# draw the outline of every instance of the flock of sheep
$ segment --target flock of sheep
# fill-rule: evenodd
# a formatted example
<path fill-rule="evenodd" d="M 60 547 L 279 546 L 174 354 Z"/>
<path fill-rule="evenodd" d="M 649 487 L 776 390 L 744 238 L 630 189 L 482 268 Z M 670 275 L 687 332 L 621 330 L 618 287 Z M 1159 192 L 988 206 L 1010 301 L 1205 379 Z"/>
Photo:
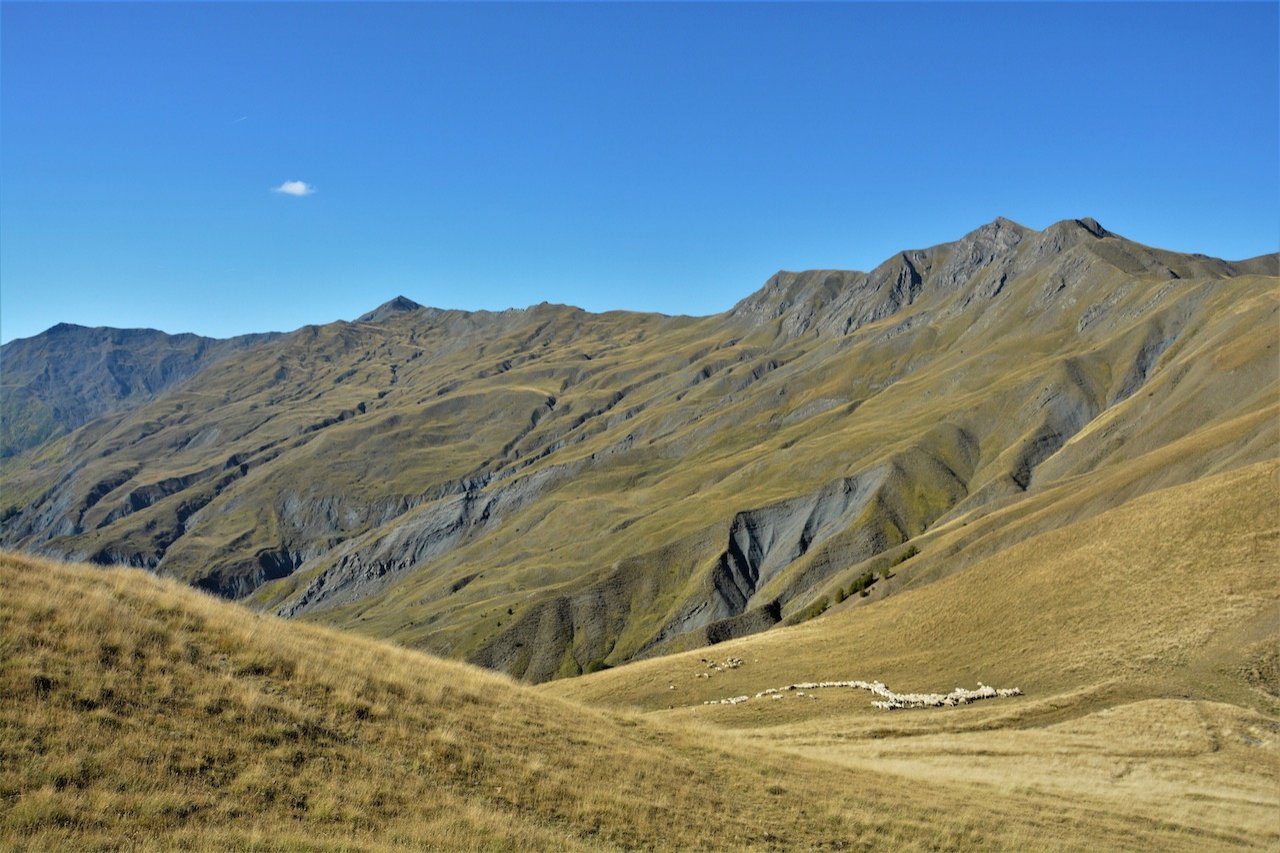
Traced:
<path fill-rule="evenodd" d="M 703 705 L 736 705 L 750 700 L 768 697 L 779 700 L 787 691 L 796 691 L 796 696 L 809 696 L 805 691 L 829 688 L 849 688 L 866 690 L 882 698 L 871 703 L 875 707 L 888 710 L 929 707 L 949 707 L 967 704 L 978 700 L 1023 695 L 1019 688 L 998 689 L 980 683 L 974 690 L 958 687 L 948 694 L 922 693 L 897 694 L 887 688 L 882 682 L 841 681 L 803 682 L 780 688 L 771 688 L 758 692 L 754 696 L 746 695 L 723 699 L 705 701 Z"/>
<path fill-rule="evenodd" d="M 724 672 L 727 670 L 737 668 L 745 663 L 742 659 L 731 657 L 723 661 L 719 662 L 705 658 L 701 659 L 707 670 L 713 670 L 716 672 Z M 695 678 L 710 678 L 713 674 L 709 671 L 695 674 Z"/>

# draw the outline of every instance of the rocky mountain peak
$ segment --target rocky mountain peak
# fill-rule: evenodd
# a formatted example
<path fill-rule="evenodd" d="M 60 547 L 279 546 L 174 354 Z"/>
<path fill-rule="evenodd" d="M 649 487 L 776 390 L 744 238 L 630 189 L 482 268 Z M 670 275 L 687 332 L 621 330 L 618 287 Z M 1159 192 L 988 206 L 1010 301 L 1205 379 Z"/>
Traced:
<path fill-rule="evenodd" d="M 1090 217 L 1075 219 L 1064 219 L 1049 226 L 1039 233 L 1049 236 L 1057 236 L 1060 242 L 1073 245 L 1083 239 L 1087 241 L 1091 240 L 1117 236 L 1104 228 L 1094 219 Z"/>
<path fill-rule="evenodd" d="M 977 271 L 991 264 L 999 258 L 1009 253 L 1035 231 L 1003 217 L 998 217 L 991 222 L 967 234 L 949 246 L 953 247 L 949 257 L 939 271 L 938 286 L 944 290 L 952 290 L 969 282 Z"/>
<path fill-rule="evenodd" d="M 1098 238 L 1112 236 L 1110 232 L 1103 228 L 1096 220 L 1091 217 L 1086 217 L 1074 220 L 1075 223 L 1089 233 Z"/>
<path fill-rule="evenodd" d="M 963 245 L 977 245 L 999 252 L 1007 250 L 1015 246 L 1029 235 L 1034 234 L 1034 230 L 1003 217 L 997 218 L 967 234 L 958 242 Z"/>
<path fill-rule="evenodd" d="M 51 336 L 57 336 L 75 333 L 86 329 L 87 327 L 65 322 L 60 322 L 49 328 L 44 334 Z"/>
<path fill-rule="evenodd" d="M 359 317 L 356 322 L 381 322 L 395 315 L 422 309 L 424 306 L 402 295 L 398 295 L 369 312 Z"/>

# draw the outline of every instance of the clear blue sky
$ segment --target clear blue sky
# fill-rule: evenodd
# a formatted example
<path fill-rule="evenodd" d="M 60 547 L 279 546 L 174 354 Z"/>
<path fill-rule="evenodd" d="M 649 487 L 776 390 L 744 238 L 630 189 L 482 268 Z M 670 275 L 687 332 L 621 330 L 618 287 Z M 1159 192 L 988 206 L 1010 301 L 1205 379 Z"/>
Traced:
<path fill-rule="evenodd" d="M 950 240 L 1001 214 L 1038 229 L 1062 218 L 1090 215 L 1126 237 L 1169 248 L 1239 259 L 1280 249 L 1280 109 L 1277 4 L 867 4 L 825 5 L 4 4 L 0 12 L 0 338 L 28 337 L 59 321 L 229 335 L 353 317 L 397 294 L 442 307 L 497 309 L 548 300 L 599 310 L 619 308 L 698 314 L 724 310 L 780 268 L 869 268 L 897 250 Z"/>

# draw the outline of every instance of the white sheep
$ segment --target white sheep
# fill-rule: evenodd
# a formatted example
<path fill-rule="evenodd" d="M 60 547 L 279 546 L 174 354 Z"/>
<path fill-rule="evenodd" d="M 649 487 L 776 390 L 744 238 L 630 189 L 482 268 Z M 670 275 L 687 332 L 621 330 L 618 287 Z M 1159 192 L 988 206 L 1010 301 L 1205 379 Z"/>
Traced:
<path fill-rule="evenodd" d="M 949 694 L 923 693 L 896 694 L 881 682 L 868 682 L 857 680 L 840 681 L 802 682 L 779 688 L 768 688 L 757 693 L 753 697 L 746 695 L 718 700 L 708 700 L 702 703 L 708 705 L 723 704 L 736 705 L 754 698 L 770 697 L 774 699 L 781 699 L 784 692 L 793 691 L 799 696 L 812 699 L 818 698 L 804 691 L 828 688 L 845 688 L 865 690 L 883 698 L 870 702 L 873 707 L 885 710 L 926 707 L 954 707 L 983 699 L 1019 696 L 1023 694 L 1019 688 L 1009 688 L 997 689 L 979 682 L 977 688 L 972 690 L 958 686 Z"/>

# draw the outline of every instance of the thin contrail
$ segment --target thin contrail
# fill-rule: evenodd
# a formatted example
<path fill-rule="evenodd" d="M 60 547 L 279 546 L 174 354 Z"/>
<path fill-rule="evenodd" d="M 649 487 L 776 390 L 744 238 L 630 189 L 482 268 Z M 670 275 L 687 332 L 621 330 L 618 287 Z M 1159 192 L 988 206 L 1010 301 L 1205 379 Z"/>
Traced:
<path fill-rule="evenodd" d="M 248 119 L 249 117 L 245 115 L 232 121 L 231 123 L 238 123 Z"/>

